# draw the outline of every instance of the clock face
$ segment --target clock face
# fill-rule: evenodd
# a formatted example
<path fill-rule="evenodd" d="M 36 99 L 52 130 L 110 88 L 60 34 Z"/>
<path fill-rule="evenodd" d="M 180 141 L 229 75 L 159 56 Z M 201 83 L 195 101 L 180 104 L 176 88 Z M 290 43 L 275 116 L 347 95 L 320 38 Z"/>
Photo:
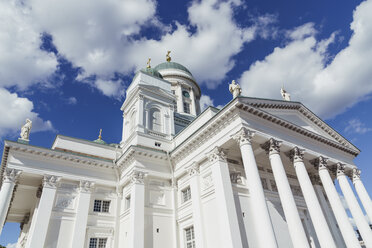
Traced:
<path fill-rule="evenodd" d="M 189 98 L 190 96 L 189 92 L 187 91 L 183 91 L 182 94 L 184 97 Z"/>

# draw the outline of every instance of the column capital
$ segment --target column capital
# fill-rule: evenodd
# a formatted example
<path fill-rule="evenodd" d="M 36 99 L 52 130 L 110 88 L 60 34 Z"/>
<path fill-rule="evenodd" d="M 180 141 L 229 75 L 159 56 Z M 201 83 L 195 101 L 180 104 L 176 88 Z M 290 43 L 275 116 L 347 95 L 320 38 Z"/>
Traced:
<path fill-rule="evenodd" d="M 5 168 L 3 176 L 3 183 L 9 182 L 16 183 L 22 171 L 20 170 L 13 169 L 9 168 Z"/>
<path fill-rule="evenodd" d="M 336 164 L 337 170 L 336 175 L 338 176 L 336 177 L 346 175 L 345 172 L 345 165 L 339 162 Z"/>
<path fill-rule="evenodd" d="M 207 154 L 208 158 L 210 163 L 213 163 L 217 161 L 221 161 L 226 162 L 226 155 L 225 151 L 221 148 L 219 147 L 215 147 L 214 149 Z"/>
<path fill-rule="evenodd" d="M 360 180 L 361 171 L 357 168 L 353 168 L 352 173 L 352 181 L 354 182 L 358 180 Z"/>
<path fill-rule="evenodd" d="M 295 146 L 289 153 L 289 158 L 290 158 L 292 162 L 303 162 L 303 157 L 305 149 L 300 149 L 299 147 Z"/>
<path fill-rule="evenodd" d="M 131 175 L 130 176 L 131 182 L 134 184 L 144 184 L 144 180 L 146 175 L 146 173 L 141 171 L 133 171 Z"/>
<path fill-rule="evenodd" d="M 241 182 L 241 172 L 231 172 L 230 175 L 231 182 L 236 184 Z"/>
<path fill-rule="evenodd" d="M 255 132 L 244 127 L 242 127 L 239 131 L 232 136 L 234 140 L 238 143 L 239 146 L 241 146 L 245 144 L 251 144 L 251 141 L 255 133 Z"/>
<path fill-rule="evenodd" d="M 44 189 L 45 188 L 51 188 L 56 189 L 57 187 L 58 182 L 60 181 L 61 177 L 56 176 L 52 175 L 44 175 L 42 183 Z"/>
<path fill-rule="evenodd" d="M 275 154 L 279 154 L 280 152 L 280 146 L 282 142 L 277 140 L 273 138 L 270 138 L 268 141 L 261 145 L 261 148 L 265 150 L 269 155 Z"/>
<path fill-rule="evenodd" d="M 195 161 L 193 164 L 192 162 L 192 165 L 186 169 L 188 174 L 190 177 L 194 176 L 199 175 L 200 171 L 198 170 L 200 169 L 199 166 Z"/>
<path fill-rule="evenodd" d="M 81 180 L 80 183 L 80 192 L 87 193 L 92 193 L 92 191 L 94 187 L 95 183 L 91 181 L 87 181 Z"/>
<path fill-rule="evenodd" d="M 328 158 L 322 157 L 324 156 L 319 156 L 319 157 L 314 159 L 309 162 L 314 165 L 315 169 L 319 170 L 328 169 L 327 166 L 327 164 Z"/>

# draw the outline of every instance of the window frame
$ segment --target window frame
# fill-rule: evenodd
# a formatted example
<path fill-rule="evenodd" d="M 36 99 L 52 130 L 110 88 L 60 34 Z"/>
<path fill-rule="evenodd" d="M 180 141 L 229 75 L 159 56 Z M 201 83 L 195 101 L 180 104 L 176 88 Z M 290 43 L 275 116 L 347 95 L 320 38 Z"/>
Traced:
<path fill-rule="evenodd" d="M 184 230 L 184 234 L 185 246 L 187 248 L 196 248 L 195 233 L 194 226 L 192 225 L 187 227 L 186 227 L 182 230 Z M 188 230 L 191 230 L 190 235 L 190 240 L 188 240 Z M 192 246 L 189 246 L 190 245 Z"/>
<path fill-rule="evenodd" d="M 93 204 L 93 212 L 96 213 L 110 213 L 111 201 L 111 200 L 94 199 Z M 106 203 L 109 206 L 105 206 Z M 97 203 L 99 204 L 96 204 Z"/>
<path fill-rule="evenodd" d="M 188 202 L 192 199 L 191 191 L 191 187 L 189 186 L 186 187 L 181 190 L 181 198 L 182 204 Z"/>

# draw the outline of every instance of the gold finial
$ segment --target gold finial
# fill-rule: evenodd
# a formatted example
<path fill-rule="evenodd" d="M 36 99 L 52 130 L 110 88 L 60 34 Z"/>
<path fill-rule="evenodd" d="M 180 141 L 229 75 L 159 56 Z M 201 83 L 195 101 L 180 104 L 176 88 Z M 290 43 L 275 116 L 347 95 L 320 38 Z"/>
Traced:
<path fill-rule="evenodd" d="M 150 61 L 151 63 L 151 58 L 149 58 L 147 62 L 147 68 L 151 68 Z"/>
<path fill-rule="evenodd" d="M 171 57 L 169 56 L 171 52 L 172 51 L 167 51 L 166 57 L 166 61 L 169 62 L 171 61 Z"/>
<path fill-rule="evenodd" d="M 101 140 L 102 140 L 102 129 L 100 129 L 98 139 Z"/>

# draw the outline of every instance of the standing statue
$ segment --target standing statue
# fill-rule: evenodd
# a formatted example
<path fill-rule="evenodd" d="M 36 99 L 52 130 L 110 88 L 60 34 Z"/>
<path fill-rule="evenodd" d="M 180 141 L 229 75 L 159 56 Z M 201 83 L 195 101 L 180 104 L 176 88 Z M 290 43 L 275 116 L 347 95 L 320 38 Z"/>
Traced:
<path fill-rule="evenodd" d="M 29 140 L 30 133 L 32 126 L 32 121 L 30 119 L 26 119 L 26 124 L 23 125 L 21 129 L 20 138 L 24 140 Z"/>
<path fill-rule="evenodd" d="M 151 58 L 149 58 L 147 62 L 147 67 L 146 68 L 150 69 L 151 67 L 150 62 L 151 64 Z"/>
<path fill-rule="evenodd" d="M 290 94 L 289 93 L 285 91 L 284 87 L 282 87 L 280 93 L 281 91 L 282 98 L 286 101 L 291 101 Z"/>
<path fill-rule="evenodd" d="M 171 58 L 170 55 L 171 51 L 167 51 L 166 57 L 166 61 L 169 62 L 171 62 Z"/>
<path fill-rule="evenodd" d="M 232 80 L 231 84 L 229 84 L 229 90 L 233 96 L 233 98 L 235 98 L 240 95 L 242 91 L 240 85 L 235 82 L 235 80 Z"/>

